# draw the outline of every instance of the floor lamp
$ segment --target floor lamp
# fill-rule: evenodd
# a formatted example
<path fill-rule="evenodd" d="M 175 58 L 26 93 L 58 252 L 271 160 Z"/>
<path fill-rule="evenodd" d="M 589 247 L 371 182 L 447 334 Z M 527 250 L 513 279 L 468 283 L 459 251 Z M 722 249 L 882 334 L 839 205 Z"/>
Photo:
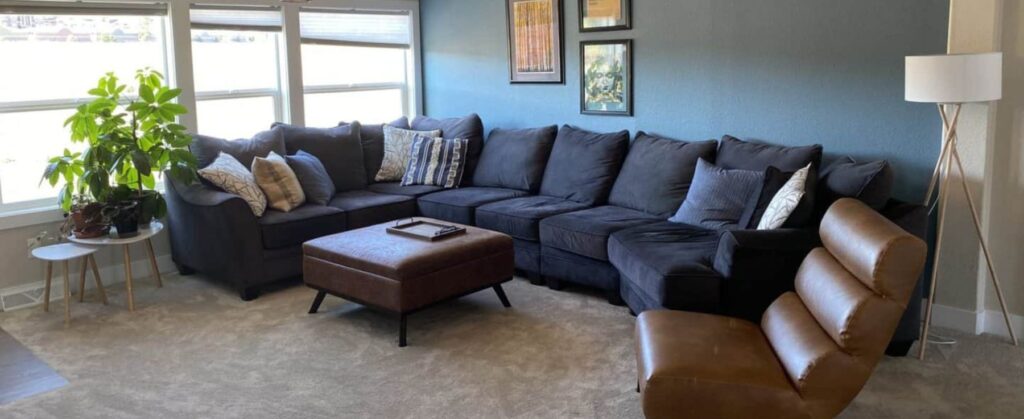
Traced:
<path fill-rule="evenodd" d="M 924 202 L 925 207 L 929 206 L 936 187 L 938 187 L 939 218 L 936 239 L 934 263 L 926 313 L 918 357 L 924 359 L 937 284 L 937 269 L 941 256 L 943 240 L 943 223 L 947 207 L 953 168 L 959 172 L 961 186 L 966 196 L 972 219 L 980 244 L 1013 344 L 1017 346 L 1017 340 L 987 244 L 981 229 L 980 219 L 969 187 L 965 178 L 965 172 L 957 148 L 957 126 L 963 104 L 998 101 L 1002 95 L 1002 53 L 985 53 L 981 54 L 959 54 L 906 57 L 905 99 L 910 102 L 936 103 L 946 131 L 939 157 Z M 952 109 L 952 116 L 947 112 Z"/>

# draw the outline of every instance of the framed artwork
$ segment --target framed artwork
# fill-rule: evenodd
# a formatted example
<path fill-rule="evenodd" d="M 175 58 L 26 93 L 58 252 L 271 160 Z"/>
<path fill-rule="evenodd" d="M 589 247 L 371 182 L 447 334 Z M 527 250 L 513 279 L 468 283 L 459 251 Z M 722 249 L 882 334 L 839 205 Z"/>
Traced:
<path fill-rule="evenodd" d="M 562 0 L 507 0 L 507 21 L 509 41 L 510 71 L 510 83 L 564 83 L 564 63 L 562 32 Z"/>
<path fill-rule="evenodd" d="M 590 32 L 620 30 L 624 30 L 631 29 L 631 0 L 580 0 L 579 15 L 579 22 L 580 32 Z"/>
<path fill-rule="evenodd" d="M 581 83 L 581 114 L 630 116 L 633 114 L 633 77 L 632 60 L 633 48 L 631 40 L 603 40 L 599 41 L 584 41 L 580 43 Z"/>

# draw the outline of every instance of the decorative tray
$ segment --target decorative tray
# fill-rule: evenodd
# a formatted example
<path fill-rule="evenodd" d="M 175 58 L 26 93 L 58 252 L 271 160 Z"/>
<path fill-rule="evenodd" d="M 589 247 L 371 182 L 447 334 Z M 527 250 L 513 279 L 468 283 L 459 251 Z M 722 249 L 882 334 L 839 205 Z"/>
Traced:
<path fill-rule="evenodd" d="M 457 225 L 445 224 L 429 221 L 411 219 L 409 220 L 400 220 L 393 226 L 386 229 L 387 233 L 432 242 L 441 240 L 450 237 L 460 235 L 465 233 L 466 229 Z"/>

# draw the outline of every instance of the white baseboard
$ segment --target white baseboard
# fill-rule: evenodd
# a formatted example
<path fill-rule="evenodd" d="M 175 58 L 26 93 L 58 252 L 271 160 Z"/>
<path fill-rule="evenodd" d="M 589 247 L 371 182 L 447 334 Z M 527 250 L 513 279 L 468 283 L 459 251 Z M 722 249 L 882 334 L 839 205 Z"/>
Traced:
<path fill-rule="evenodd" d="M 45 280 L 39 280 L 21 285 L 0 289 L 0 312 L 32 307 L 42 304 L 42 291 L 45 286 Z M 124 263 L 105 266 L 100 268 L 100 276 L 105 287 L 125 282 Z M 50 296 L 51 302 L 63 299 L 63 272 L 59 266 L 55 266 L 52 279 Z M 131 267 L 134 279 L 151 277 L 149 259 L 132 260 Z M 156 257 L 159 271 L 163 274 L 177 272 L 170 255 L 161 255 Z M 71 261 L 70 283 L 72 288 L 72 293 L 77 293 L 79 274 L 77 261 Z M 87 274 L 86 287 L 87 292 L 96 288 L 91 271 Z M 9 306 L 6 302 L 13 299 L 16 295 L 21 303 Z"/>
<path fill-rule="evenodd" d="M 1005 337 L 1010 337 L 1002 312 L 998 310 L 971 311 L 953 307 L 936 304 L 933 308 L 932 326 L 947 328 L 976 335 L 985 333 Z M 1024 331 L 1024 316 L 1017 315 L 1011 313 L 1010 318 L 1015 332 L 1019 337 Z"/>

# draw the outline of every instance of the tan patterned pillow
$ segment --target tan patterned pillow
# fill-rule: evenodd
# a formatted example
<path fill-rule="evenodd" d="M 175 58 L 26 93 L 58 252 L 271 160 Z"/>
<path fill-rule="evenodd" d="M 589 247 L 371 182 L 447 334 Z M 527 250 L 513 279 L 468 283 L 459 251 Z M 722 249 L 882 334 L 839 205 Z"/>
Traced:
<path fill-rule="evenodd" d="M 384 155 L 382 165 L 375 178 L 375 182 L 397 182 L 403 179 L 408 163 L 411 151 L 412 144 L 417 135 L 421 135 L 430 138 L 441 137 L 441 130 L 427 131 L 415 131 L 392 127 L 385 124 L 383 128 L 384 136 Z"/>
<path fill-rule="evenodd" d="M 264 214 L 266 207 L 266 197 L 256 182 L 254 176 L 240 162 L 230 155 L 220 151 L 214 162 L 199 171 L 200 176 L 227 192 L 240 196 L 250 207 L 256 216 L 260 217 Z"/>
<path fill-rule="evenodd" d="M 251 170 L 256 182 L 265 194 L 270 208 L 284 212 L 289 212 L 303 204 L 306 198 L 301 185 L 295 173 L 288 165 L 286 160 L 281 156 L 271 151 L 266 158 L 258 157 L 254 159 Z"/>
<path fill-rule="evenodd" d="M 808 165 L 794 173 L 791 177 L 776 194 L 771 200 L 760 221 L 757 228 L 759 230 L 771 230 L 779 228 L 784 224 L 799 204 L 806 191 L 806 183 L 811 166 L 809 163 Z"/>

